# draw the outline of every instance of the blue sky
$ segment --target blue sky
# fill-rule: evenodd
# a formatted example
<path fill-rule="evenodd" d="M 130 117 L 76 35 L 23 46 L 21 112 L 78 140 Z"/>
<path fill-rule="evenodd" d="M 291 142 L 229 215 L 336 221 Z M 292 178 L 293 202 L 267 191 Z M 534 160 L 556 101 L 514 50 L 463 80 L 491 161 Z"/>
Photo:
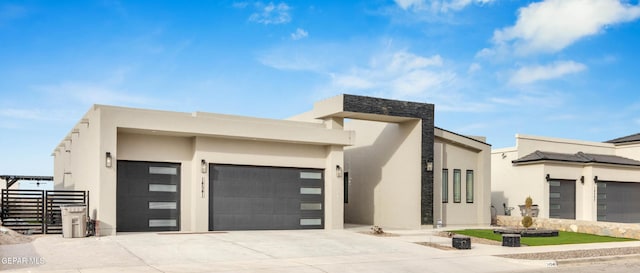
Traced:
<path fill-rule="evenodd" d="M 436 125 L 459 133 L 486 136 L 494 148 L 513 146 L 515 133 L 601 141 L 640 132 L 640 54 L 640 6 L 637 1 L 599 0 L 556 0 L 534 1 L 498 0 L 288 1 L 2 1 L 0 7 L 0 174 L 52 175 L 52 149 L 94 103 L 188 112 L 203 111 L 282 119 L 309 110 L 315 101 L 343 93 L 434 103 L 436 107 Z"/>

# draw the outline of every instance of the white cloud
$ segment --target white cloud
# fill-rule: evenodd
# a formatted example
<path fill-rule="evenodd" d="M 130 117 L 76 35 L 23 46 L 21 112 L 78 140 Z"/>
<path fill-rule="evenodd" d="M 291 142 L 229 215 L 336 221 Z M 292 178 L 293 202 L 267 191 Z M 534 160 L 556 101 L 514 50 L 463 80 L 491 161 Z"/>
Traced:
<path fill-rule="evenodd" d="M 547 120 L 554 121 L 560 121 L 575 120 L 579 118 L 579 116 L 574 114 L 563 114 L 553 113 L 555 114 L 546 117 Z"/>
<path fill-rule="evenodd" d="M 270 24 L 283 24 L 287 23 L 291 21 L 290 10 L 291 9 L 286 3 L 282 2 L 276 5 L 272 2 L 266 4 L 258 2 L 254 5 L 258 10 L 249 17 L 249 21 L 255 22 L 267 25 Z"/>
<path fill-rule="evenodd" d="M 455 73 L 442 69 L 443 63 L 442 57 L 438 55 L 427 57 L 421 56 L 405 51 L 398 51 L 391 54 L 384 54 L 373 57 L 370 61 L 368 67 L 360 67 L 344 72 L 336 73 L 332 75 L 332 86 L 337 89 L 341 90 L 360 91 L 374 91 L 387 93 L 386 95 L 398 98 L 433 96 L 437 94 L 436 90 L 444 86 L 455 79 Z"/>
<path fill-rule="evenodd" d="M 51 120 L 55 120 L 58 118 L 51 116 L 51 113 L 44 113 L 40 110 L 36 109 L 19 109 L 10 108 L 6 109 L 0 109 L 0 116 L 13 119 L 32 120 L 41 120 L 46 121 Z"/>
<path fill-rule="evenodd" d="M 470 74 L 472 74 L 476 72 L 481 70 L 482 68 L 482 66 L 480 64 L 476 63 L 472 63 L 469 67 L 467 72 Z"/>
<path fill-rule="evenodd" d="M 496 0 L 395 0 L 395 2 L 398 6 L 404 10 L 423 11 L 440 12 L 459 11 L 472 4 L 482 5 L 490 3 Z"/>
<path fill-rule="evenodd" d="M 248 2 L 235 2 L 231 5 L 235 8 L 242 9 L 247 7 L 248 6 Z"/>
<path fill-rule="evenodd" d="M 110 86 L 91 83 L 75 82 L 65 82 L 60 84 L 41 86 L 35 88 L 45 92 L 46 92 L 53 96 L 60 96 L 68 98 L 72 101 L 78 102 L 87 105 L 100 104 L 123 105 L 128 106 L 151 105 L 158 102 L 157 100 L 142 96 L 127 94 L 133 92 L 128 92 L 124 90 L 119 90 L 116 88 Z"/>
<path fill-rule="evenodd" d="M 396 4 L 401 7 L 401 8 L 406 10 L 412 7 L 417 7 L 425 5 L 425 0 L 395 0 Z"/>
<path fill-rule="evenodd" d="M 532 90 L 515 94 L 515 96 L 507 97 L 491 97 L 487 99 L 488 102 L 494 104 L 499 108 L 505 108 L 501 106 L 506 106 L 513 109 L 518 109 L 519 112 L 523 108 L 531 107 L 533 105 L 538 108 L 542 107 L 547 108 L 554 108 L 563 106 L 568 99 L 567 94 L 565 93 L 554 90 L 544 89 L 546 90 Z"/>
<path fill-rule="evenodd" d="M 607 26 L 635 20 L 640 17 L 640 6 L 626 3 L 616 0 L 547 0 L 540 2 L 533 3 L 519 10 L 518 19 L 514 26 L 503 28 L 494 32 L 493 41 L 497 48 L 504 47 L 513 48 L 518 54 L 526 54 L 538 52 L 557 52 L 571 45 L 581 38 L 597 34 L 603 31 Z"/>
<path fill-rule="evenodd" d="M 419 96 L 428 94 L 433 95 L 434 90 L 444 86 L 455 79 L 455 74 L 448 72 L 438 72 L 423 70 L 415 70 L 399 76 L 391 81 L 391 87 L 396 96 L 404 97 L 413 96 Z"/>
<path fill-rule="evenodd" d="M 341 75 L 337 76 L 332 74 L 332 81 L 334 85 L 340 86 L 344 88 L 351 89 L 368 89 L 374 87 L 376 84 L 370 81 L 364 77 L 360 77 L 355 75 L 345 75 Z"/>
<path fill-rule="evenodd" d="M 291 33 L 291 39 L 295 40 L 299 40 L 308 37 L 308 32 L 301 28 L 297 28 L 295 32 L 293 33 Z"/>
<path fill-rule="evenodd" d="M 437 104 L 437 111 L 470 112 L 492 111 L 492 105 L 484 102 L 477 102 L 477 97 L 470 99 L 468 94 L 461 92 L 460 88 L 466 84 L 441 55 L 419 55 L 404 49 L 391 49 L 389 44 L 384 40 L 382 52 L 368 47 L 372 43 L 358 44 L 348 48 L 343 45 L 327 44 L 318 44 L 313 46 L 297 47 L 286 46 L 277 48 L 262 55 L 259 60 L 264 65 L 283 70 L 307 71 L 328 77 L 328 81 L 320 84 L 313 88 L 320 98 L 334 95 L 338 92 L 418 101 L 425 101 Z M 478 90 L 477 86 L 473 86 L 473 90 Z"/>
<path fill-rule="evenodd" d="M 282 70 L 305 71 L 311 71 L 324 73 L 326 64 L 323 62 L 328 61 L 321 58 L 330 56 L 323 56 L 319 54 L 316 56 L 309 54 L 300 53 L 294 49 L 288 48 L 279 48 L 277 49 L 262 55 L 259 60 L 262 64 L 277 69 Z M 310 52 L 316 53 L 318 50 L 309 49 Z"/>
<path fill-rule="evenodd" d="M 440 55 L 435 55 L 428 58 L 420 56 L 415 55 L 411 53 L 404 51 L 401 51 L 394 53 L 388 67 L 389 71 L 404 71 L 406 72 L 431 66 L 442 66 L 443 61 Z"/>
<path fill-rule="evenodd" d="M 523 67 L 517 70 L 511 78 L 509 82 L 512 84 L 529 84 L 537 81 L 548 80 L 562 77 L 564 75 L 577 73 L 587 69 L 586 65 L 572 61 L 559 61 L 549 65 L 540 65 Z"/>

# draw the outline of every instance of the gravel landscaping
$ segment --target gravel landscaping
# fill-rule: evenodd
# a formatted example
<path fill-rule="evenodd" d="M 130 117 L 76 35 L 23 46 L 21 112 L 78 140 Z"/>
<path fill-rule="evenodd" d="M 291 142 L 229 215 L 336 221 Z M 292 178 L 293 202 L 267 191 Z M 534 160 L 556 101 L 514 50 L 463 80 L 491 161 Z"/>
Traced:
<path fill-rule="evenodd" d="M 499 255 L 495 255 L 498 257 L 517 259 L 538 260 L 561 260 L 566 259 L 587 258 L 609 256 L 640 254 L 640 247 L 627 247 L 623 248 L 594 249 L 586 250 L 562 251 L 554 252 L 532 253 L 517 254 Z"/>

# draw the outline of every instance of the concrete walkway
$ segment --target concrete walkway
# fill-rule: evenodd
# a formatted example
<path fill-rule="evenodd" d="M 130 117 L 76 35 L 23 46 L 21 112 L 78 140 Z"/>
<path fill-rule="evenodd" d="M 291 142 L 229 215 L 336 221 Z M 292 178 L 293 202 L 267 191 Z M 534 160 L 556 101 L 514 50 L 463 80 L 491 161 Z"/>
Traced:
<path fill-rule="evenodd" d="M 387 231 L 399 236 L 378 237 L 361 233 L 356 229 L 330 231 L 318 230 L 280 231 L 236 231 L 224 233 L 183 234 L 167 233 L 121 233 L 116 236 L 65 239 L 57 235 L 41 236 L 32 243 L 0 246 L 0 269 L 9 272 L 359 272 L 514 272 L 545 268 L 555 265 L 555 261 L 532 261 L 501 258 L 492 255 L 520 253 L 558 251 L 591 248 L 640 246 L 640 242 L 593 244 L 535 247 L 509 248 L 498 246 L 474 244 L 471 250 L 442 250 L 417 244 L 413 242 L 432 242 L 450 246 L 452 239 L 435 236 L 433 230 Z"/>

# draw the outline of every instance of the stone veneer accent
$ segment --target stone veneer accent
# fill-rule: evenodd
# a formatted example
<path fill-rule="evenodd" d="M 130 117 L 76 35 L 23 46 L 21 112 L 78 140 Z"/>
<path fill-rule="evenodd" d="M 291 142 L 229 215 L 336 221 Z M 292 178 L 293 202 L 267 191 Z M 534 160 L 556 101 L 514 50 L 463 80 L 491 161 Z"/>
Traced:
<path fill-rule="evenodd" d="M 636 224 L 606 222 L 584 221 L 580 220 L 560 219 L 534 218 L 534 225 L 531 227 L 550 229 L 556 229 L 562 231 L 568 231 L 584 233 L 605 236 L 619 237 L 636 239 L 640 239 L 640 225 Z M 497 215 L 497 225 L 507 227 L 522 227 L 521 223 L 522 217 L 520 216 L 511 216 Z"/>
<path fill-rule="evenodd" d="M 434 105 L 432 104 L 383 99 L 371 97 L 351 95 L 344 94 L 343 97 L 343 111 L 350 112 L 413 118 L 422 119 L 421 169 L 426 171 L 426 162 L 433 162 L 434 154 Z M 433 218 L 433 172 L 422 171 L 421 176 L 421 223 L 424 225 L 431 225 L 434 223 Z"/>

